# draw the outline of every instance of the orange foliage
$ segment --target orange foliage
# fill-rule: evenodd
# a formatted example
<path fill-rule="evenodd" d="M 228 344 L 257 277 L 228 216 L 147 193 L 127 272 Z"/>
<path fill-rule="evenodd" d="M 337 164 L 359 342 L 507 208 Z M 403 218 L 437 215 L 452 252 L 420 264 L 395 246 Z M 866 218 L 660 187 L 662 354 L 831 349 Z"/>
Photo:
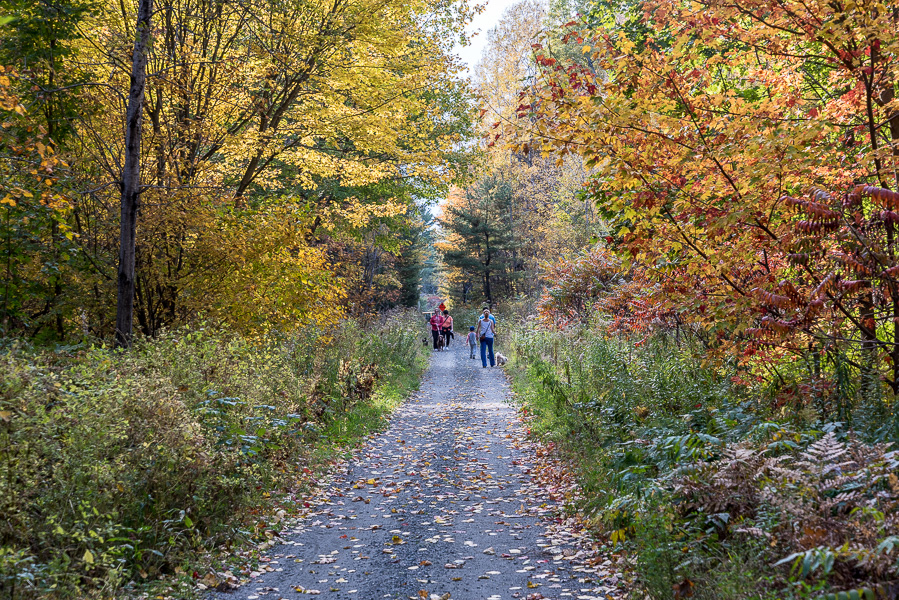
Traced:
<path fill-rule="evenodd" d="M 540 317 L 545 325 L 560 328 L 587 320 L 591 313 L 598 312 L 611 320 L 604 324 L 611 332 L 642 333 L 652 326 L 662 324 L 662 316 L 653 284 L 648 280 L 644 269 L 637 268 L 628 270 L 623 268 L 620 260 L 607 248 L 598 245 L 572 259 L 566 259 L 548 267 L 545 278 L 548 284 L 545 288 L 537 306 Z"/>
<path fill-rule="evenodd" d="M 641 266 L 657 290 L 658 312 L 673 313 L 707 333 L 714 350 L 733 354 L 829 351 L 867 356 L 894 390 L 899 390 L 899 253 L 896 239 L 899 216 L 899 103 L 895 95 L 899 74 L 899 15 L 888 1 L 866 0 L 850 8 L 838 3 L 809 3 L 798 0 L 648 0 L 608 27 L 568 31 L 564 41 L 583 43 L 584 61 L 562 61 L 537 45 L 538 82 L 522 93 L 516 122 L 498 129 L 515 151 L 540 151 L 560 158 L 577 152 L 594 171 L 588 190 L 610 222 L 611 244 L 625 267 Z"/>

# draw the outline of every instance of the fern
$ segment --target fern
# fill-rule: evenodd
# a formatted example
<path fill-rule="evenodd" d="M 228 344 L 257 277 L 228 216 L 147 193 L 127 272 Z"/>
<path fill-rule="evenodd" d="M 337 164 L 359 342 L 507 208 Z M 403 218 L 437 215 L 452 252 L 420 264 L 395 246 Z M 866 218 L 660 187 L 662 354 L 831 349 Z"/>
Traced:
<path fill-rule="evenodd" d="M 702 523 L 712 524 L 720 534 L 770 540 L 770 548 L 776 548 L 783 558 L 771 556 L 774 565 L 792 565 L 792 576 L 801 580 L 811 577 L 852 585 L 860 580 L 874 582 L 899 575 L 899 567 L 892 552 L 899 549 L 899 480 L 893 471 L 897 456 L 885 444 L 865 445 L 851 438 L 843 442 L 831 431 L 797 452 L 772 456 L 763 441 L 726 445 L 716 460 L 698 460 L 677 470 L 671 486 L 683 518 L 702 518 Z"/>

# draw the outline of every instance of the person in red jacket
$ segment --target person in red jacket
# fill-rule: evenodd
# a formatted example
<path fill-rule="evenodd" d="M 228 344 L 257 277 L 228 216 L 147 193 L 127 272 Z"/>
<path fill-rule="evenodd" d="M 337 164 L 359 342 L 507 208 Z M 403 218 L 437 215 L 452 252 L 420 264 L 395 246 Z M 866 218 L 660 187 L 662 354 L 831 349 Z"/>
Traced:
<path fill-rule="evenodd" d="M 433 347 L 435 351 L 438 346 L 438 339 L 441 335 L 441 331 L 443 323 L 443 317 L 440 313 L 435 311 L 430 320 L 431 331 L 433 339 Z"/>

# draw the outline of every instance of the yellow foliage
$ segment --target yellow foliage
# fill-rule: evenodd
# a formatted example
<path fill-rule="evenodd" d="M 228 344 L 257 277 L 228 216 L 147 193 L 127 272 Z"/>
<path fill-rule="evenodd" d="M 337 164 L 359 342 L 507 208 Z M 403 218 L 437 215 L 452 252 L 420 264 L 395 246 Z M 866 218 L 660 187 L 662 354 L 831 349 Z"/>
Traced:
<path fill-rule="evenodd" d="M 465 85 L 456 78 L 449 50 L 468 12 L 465 3 L 436 4 L 422 0 L 360 0 L 288 3 L 261 0 L 239 3 L 161 2 L 154 17 L 143 120 L 141 199 L 137 239 L 136 322 L 148 334 L 204 313 L 243 331 L 292 328 L 312 322 L 327 326 L 339 318 L 346 295 L 340 287 L 357 276 L 338 253 L 324 251 L 331 240 L 352 237 L 379 220 L 401 218 L 414 200 L 412 193 L 371 191 L 410 181 L 421 188 L 438 189 L 456 176 L 445 157 L 458 149 L 458 128 L 447 115 L 448 98 L 465 98 Z M 80 295 L 92 298 L 90 290 L 104 288 L 107 300 L 115 281 L 102 271 L 114 263 L 117 245 L 119 188 L 122 146 L 122 101 L 131 83 L 122 58 L 130 53 L 137 0 L 104 0 L 81 26 L 93 33 L 76 42 L 80 64 L 93 65 L 87 79 L 104 83 L 78 89 L 86 110 L 75 126 L 83 143 L 71 149 L 71 159 L 82 193 L 75 208 L 97 273 L 81 274 Z M 110 306 L 91 307 L 106 323 Z"/>
<path fill-rule="evenodd" d="M 311 220 L 290 204 L 282 205 L 247 216 L 228 215 L 219 222 L 219 236 L 210 241 L 209 251 L 224 253 L 225 272 L 213 272 L 203 287 L 214 291 L 214 297 L 208 299 L 208 313 L 244 332 L 262 332 L 272 328 L 288 332 L 313 323 L 324 330 L 335 324 L 343 312 L 341 301 L 344 295 L 340 280 L 334 273 L 323 248 L 309 246 L 304 239 Z"/>

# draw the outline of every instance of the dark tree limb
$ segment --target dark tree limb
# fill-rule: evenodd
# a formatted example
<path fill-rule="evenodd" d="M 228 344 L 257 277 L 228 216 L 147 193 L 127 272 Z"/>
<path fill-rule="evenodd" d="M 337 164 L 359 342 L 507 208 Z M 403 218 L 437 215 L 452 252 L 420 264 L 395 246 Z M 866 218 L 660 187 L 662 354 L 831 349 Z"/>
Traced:
<path fill-rule="evenodd" d="M 135 279 L 136 226 L 139 203 L 141 164 L 142 113 L 145 96 L 146 75 L 150 38 L 151 16 L 153 9 L 153 0 L 139 0 L 138 12 L 126 117 L 125 140 L 125 156 L 121 180 L 121 224 L 118 275 L 115 344 L 119 348 L 131 347 L 134 309 Z"/>

